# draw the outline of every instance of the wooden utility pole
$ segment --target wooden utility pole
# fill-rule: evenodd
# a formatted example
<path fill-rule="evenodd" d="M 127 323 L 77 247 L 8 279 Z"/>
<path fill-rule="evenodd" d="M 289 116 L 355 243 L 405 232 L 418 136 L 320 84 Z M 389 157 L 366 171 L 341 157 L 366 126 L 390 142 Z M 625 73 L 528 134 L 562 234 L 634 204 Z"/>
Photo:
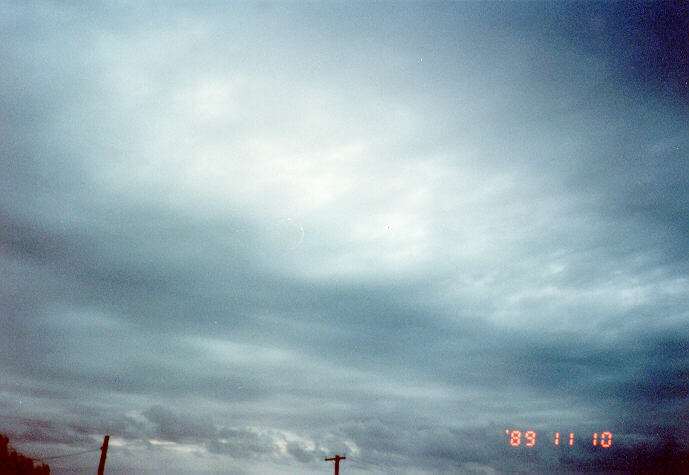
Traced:
<path fill-rule="evenodd" d="M 347 456 L 339 456 L 337 453 L 334 458 L 326 458 L 323 460 L 328 461 L 333 461 L 335 462 L 334 467 L 334 473 L 335 475 L 339 475 L 339 464 L 340 460 L 345 460 Z"/>
<path fill-rule="evenodd" d="M 105 435 L 103 444 L 101 448 L 101 455 L 98 470 L 98 475 L 103 475 L 104 471 L 104 466 L 105 464 L 108 447 L 109 441 L 109 435 Z"/>

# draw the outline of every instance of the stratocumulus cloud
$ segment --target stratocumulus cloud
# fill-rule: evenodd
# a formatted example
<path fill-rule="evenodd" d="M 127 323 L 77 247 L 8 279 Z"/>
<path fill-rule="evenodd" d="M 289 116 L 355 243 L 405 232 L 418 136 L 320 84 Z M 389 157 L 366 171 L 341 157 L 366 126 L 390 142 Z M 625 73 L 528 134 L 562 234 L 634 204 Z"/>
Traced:
<path fill-rule="evenodd" d="M 0 5 L 0 326 L 0 428 L 23 453 L 39 458 L 98 447 L 105 433 L 111 436 L 107 465 L 110 473 L 328 473 L 324 457 L 347 453 L 341 469 L 356 473 L 407 473 L 643 470 L 680 463 L 688 447 L 689 341 L 689 199 L 689 143 L 686 11 L 666 4 L 282 4 L 143 4 L 126 8 L 105 5 L 7 2 Z M 92 455 L 52 460 L 53 473 L 93 473 Z M 537 431 L 538 446 L 511 448 L 505 430 Z M 557 432 L 576 435 L 573 447 L 542 443 Z M 612 431 L 613 447 L 591 446 L 591 434 Z"/>

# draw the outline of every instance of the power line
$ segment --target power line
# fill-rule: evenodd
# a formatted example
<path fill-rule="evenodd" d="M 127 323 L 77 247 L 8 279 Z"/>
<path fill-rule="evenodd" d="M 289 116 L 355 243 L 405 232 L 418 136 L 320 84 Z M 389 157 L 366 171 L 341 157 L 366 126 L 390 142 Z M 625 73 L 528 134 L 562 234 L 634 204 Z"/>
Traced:
<path fill-rule="evenodd" d="M 100 448 L 95 448 L 97 449 L 93 449 L 80 452 L 76 453 L 54 456 L 38 458 L 32 458 L 28 457 L 32 460 L 37 461 L 42 461 L 67 457 L 75 456 L 84 454 L 101 450 Z"/>
<path fill-rule="evenodd" d="M 396 473 L 396 471 L 391 468 L 384 465 L 385 464 L 371 462 L 355 458 L 351 458 L 347 459 L 350 460 L 353 466 L 362 469 L 369 470 L 373 470 L 377 473 Z"/>

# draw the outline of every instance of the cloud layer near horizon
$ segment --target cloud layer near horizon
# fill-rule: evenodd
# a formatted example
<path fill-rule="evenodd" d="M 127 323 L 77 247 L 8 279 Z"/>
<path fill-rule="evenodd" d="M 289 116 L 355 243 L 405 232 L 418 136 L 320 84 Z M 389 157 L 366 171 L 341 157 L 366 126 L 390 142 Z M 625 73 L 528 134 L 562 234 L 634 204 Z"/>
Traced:
<path fill-rule="evenodd" d="M 248 4 L 118 8 L 38 2 L 27 7 L 3 3 L 0 90 L 0 428 L 33 457 L 97 447 L 105 432 L 112 436 L 108 467 L 114 473 L 151 472 L 324 473 L 324 457 L 346 452 L 350 471 L 408 473 L 620 468 L 641 445 L 651 455 L 668 439 L 687 443 L 689 253 L 687 75 L 682 39 L 670 32 L 687 20 L 682 12 L 649 5 L 441 5 Z M 575 432 L 580 446 L 565 453 L 546 445 L 519 451 L 508 446 L 504 429 Z M 93 460 L 68 458 L 51 462 L 53 472 L 93 472 Z M 612 452 L 592 451 L 587 438 L 606 429 L 616 434 Z"/>

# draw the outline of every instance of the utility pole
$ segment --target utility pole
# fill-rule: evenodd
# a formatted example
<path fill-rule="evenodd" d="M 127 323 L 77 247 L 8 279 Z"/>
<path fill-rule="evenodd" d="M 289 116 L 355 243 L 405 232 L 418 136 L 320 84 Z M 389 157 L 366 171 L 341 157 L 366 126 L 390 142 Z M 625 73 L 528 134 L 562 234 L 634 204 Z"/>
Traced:
<path fill-rule="evenodd" d="M 339 475 L 339 464 L 340 460 L 345 460 L 347 456 L 339 456 L 337 453 L 334 458 L 326 458 L 323 460 L 328 461 L 333 461 L 335 462 L 334 467 L 334 473 L 335 475 Z"/>
<path fill-rule="evenodd" d="M 109 441 L 109 435 L 105 435 L 103 444 L 101 448 L 101 455 L 98 470 L 98 475 L 103 475 L 104 471 L 104 466 L 105 464 L 108 447 Z"/>

